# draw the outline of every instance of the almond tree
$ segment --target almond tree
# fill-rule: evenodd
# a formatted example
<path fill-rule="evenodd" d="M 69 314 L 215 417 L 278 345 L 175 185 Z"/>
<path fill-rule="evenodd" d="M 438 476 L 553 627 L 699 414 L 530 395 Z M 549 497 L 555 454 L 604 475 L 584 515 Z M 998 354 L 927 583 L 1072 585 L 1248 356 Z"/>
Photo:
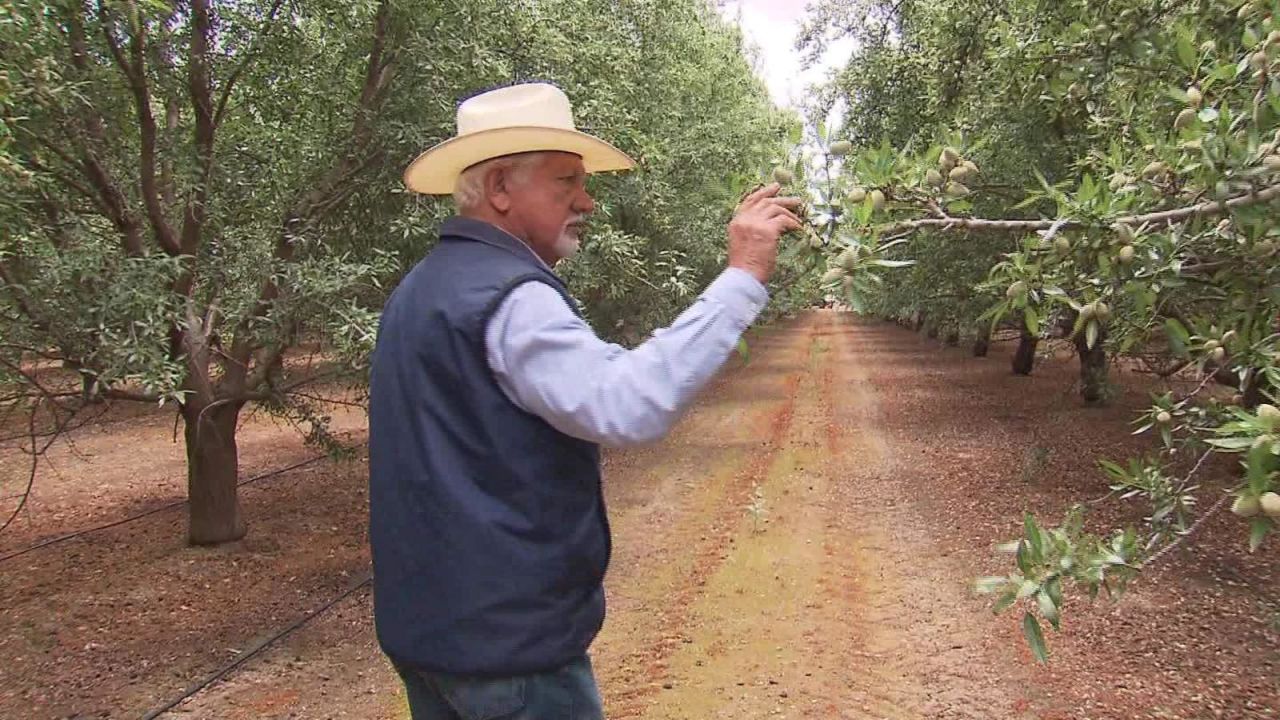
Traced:
<path fill-rule="evenodd" d="M 285 352 L 306 334 L 326 334 L 338 356 L 367 349 L 376 318 L 366 299 L 392 265 L 374 252 L 360 258 L 332 253 L 317 238 L 381 157 L 373 133 L 396 69 L 398 36 L 389 2 L 365 6 L 311 3 L 305 9 L 280 1 L 213 5 L 207 0 L 184 2 L 19 2 L 6 5 L 0 23 L 3 214 L 0 260 L 5 329 L 0 362 L 38 406 L 49 407 L 60 417 L 80 405 L 66 390 L 42 379 L 41 364 L 56 360 L 84 377 L 83 398 L 177 404 L 186 439 L 191 543 L 219 543 L 246 533 L 237 496 L 237 417 L 248 402 L 264 403 L 324 433 L 324 420 L 299 392 L 344 368 L 339 356 L 329 368 L 290 373 L 281 362 Z M 326 83 L 323 94 L 307 83 Z"/>

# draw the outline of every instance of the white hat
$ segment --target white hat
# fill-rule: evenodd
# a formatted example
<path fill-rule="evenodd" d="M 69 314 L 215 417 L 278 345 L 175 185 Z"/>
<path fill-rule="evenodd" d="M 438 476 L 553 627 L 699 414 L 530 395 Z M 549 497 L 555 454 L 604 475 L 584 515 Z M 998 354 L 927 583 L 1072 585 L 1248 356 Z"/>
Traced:
<path fill-rule="evenodd" d="M 452 194 L 459 176 L 466 168 L 486 160 L 506 155 L 536 151 L 562 151 L 579 155 L 588 173 L 631 169 L 635 163 L 630 157 L 607 142 L 576 130 L 568 97 L 558 88 L 547 83 L 529 83 L 506 87 L 483 93 L 462 102 L 457 111 L 457 136 L 440 143 L 419 155 L 404 171 L 404 182 L 409 189 L 423 194 Z"/>

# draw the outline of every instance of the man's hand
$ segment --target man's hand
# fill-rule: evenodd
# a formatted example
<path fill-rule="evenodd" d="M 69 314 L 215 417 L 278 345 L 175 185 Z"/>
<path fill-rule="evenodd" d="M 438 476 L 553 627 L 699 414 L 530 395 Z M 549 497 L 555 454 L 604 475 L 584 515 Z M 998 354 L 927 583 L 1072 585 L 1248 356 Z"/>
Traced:
<path fill-rule="evenodd" d="M 764 285 L 775 269 L 779 237 L 784 233 L 801 227 L 801 222 L 793 211 L 800 207 L 802 199 L 794 197 L 777 197 L 781 185 L 773 183 L 748 194 L 738 207 L 728 227 L 728 265 L 747 271 Z"/>

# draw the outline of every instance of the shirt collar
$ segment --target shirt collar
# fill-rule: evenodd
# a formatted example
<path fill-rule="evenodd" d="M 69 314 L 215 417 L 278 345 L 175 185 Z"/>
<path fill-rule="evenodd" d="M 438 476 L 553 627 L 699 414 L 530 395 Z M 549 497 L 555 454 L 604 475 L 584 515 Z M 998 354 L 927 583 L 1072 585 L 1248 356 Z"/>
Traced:
<path fill-rule="evenodd" d="M 505 249 L 518 255 L 530 257 L 541 267 L 551 272 L 551 268 L 523 241 L 499 227 L 487 222 L 468 217 L 454 216 L 445 220 L 441 226 L 440 235 L 467 238 Z"/>

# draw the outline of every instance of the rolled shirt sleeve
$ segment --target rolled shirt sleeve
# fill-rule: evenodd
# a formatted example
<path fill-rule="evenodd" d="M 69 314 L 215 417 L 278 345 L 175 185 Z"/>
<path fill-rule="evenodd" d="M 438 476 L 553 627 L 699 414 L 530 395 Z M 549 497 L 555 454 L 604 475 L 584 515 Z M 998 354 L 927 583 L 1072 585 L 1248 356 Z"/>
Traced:
<path fill-rule="evenodd" d="M 743 270 L 729 267 L 675 321 L 632 350 L 602 341 L 556 290 L 542 282 L 532 281 L 513 289 L 494 312 L 485 328 L 487 360 L 501 389 L 512 402 L 569 435 L 613 447 L 650 443 L 664 436 L 733 351 L 739 339 L 767 303 L 768 293 L 760 282 Z"/>

